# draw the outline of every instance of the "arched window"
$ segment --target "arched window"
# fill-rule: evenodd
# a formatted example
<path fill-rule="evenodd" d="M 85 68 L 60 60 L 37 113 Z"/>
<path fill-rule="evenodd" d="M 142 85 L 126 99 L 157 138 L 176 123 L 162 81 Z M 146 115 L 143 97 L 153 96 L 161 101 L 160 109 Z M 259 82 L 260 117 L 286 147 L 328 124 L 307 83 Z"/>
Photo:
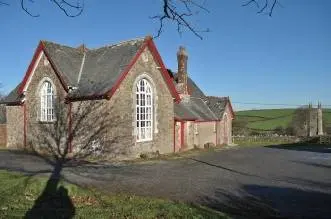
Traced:
<path fill-rule="evenodd" d="M 152 140 L 153 136 L 153 95 L 152 88 L 149 82 L 145 79 L 142 79 L 137 82 L 136 87 L 136 140 L 139 141 L 147 141 Z"/>
<path fill-rule="evenodd" d="M 54 90 L 52 85 L 49 81 L 45 81 L 42 85 L 40 91 L 40 102 L 41 110 L 40 117 L 40 121 L 43 121 L 50 122 L 55 120 L 55 109 L 54 105 L 55 99 Z"/>

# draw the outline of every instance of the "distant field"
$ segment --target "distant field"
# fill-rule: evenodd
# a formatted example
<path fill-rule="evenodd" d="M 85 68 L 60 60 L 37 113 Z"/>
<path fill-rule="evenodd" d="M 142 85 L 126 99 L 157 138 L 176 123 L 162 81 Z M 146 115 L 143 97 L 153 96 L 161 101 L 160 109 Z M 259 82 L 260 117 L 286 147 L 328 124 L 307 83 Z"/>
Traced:
<path fill-rule="evenodd" d="M 252 129 L 263 130 L 272 130 L 280 126 L 286 128 L 292 120 L 295 109 L 265 109 L 263 110 L 254 110 L 240 111 L 236 112 L 236 119 L 242 121 L 247 121 L 248 123 L 248 127 Z M 325 123 L 326 121 L 327 126 L 331 126 L 331 109 L 327 109 L 323 110 L 323 116 Z"/>

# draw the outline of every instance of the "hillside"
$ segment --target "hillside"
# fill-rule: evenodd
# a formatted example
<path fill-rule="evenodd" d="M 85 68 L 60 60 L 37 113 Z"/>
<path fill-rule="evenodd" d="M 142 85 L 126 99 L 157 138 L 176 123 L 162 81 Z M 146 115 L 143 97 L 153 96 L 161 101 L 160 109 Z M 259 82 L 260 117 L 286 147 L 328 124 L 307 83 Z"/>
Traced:
<path fill-rule="evenodd" d="M 263 110 L 254 110 L 238 111 L 234 114 L 236 114 L 236 120 L 241 121 L 247 121 L 247 127 L 253 129 L 262 130 L 260 131 L 272 130 L 280 126 L 286 128 L 291 121 L 294 113 L 295 109 L 265 109 Z M 331 109 L 323 109 L 323 118 L 327 126 L 331 126 Z"/>

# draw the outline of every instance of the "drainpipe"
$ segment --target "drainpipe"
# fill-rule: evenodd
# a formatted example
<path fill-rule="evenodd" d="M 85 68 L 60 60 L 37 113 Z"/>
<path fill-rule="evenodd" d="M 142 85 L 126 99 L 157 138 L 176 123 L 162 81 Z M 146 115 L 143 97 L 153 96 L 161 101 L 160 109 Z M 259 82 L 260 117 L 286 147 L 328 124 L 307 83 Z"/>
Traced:
<path fill-rule="evenodd" d="M 27 104 L 23 103 L 23 118 L 24 116 L 23 120 L 24 124 L 22 125 L 24 126 L 23 129 L 24 140 L 23 145 L 24 143 L 24 147 L 26 150 L 27 142 L 27 126 L 26 122 L 27 123 L 26 109 L 26 105 Z"/>
<path fill-rule="evenodd" d="M 68 114 L 69 120 L 68 135 L 68 148 L 69 153 L 72 153 L 72 102 L 69 102 L 69 110 Z"/>

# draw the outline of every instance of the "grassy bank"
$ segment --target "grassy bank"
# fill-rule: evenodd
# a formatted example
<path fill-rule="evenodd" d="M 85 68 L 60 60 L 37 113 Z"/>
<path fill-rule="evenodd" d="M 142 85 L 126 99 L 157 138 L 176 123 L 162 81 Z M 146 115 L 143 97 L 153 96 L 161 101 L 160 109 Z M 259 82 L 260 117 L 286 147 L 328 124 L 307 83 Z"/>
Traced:
<path fill-rule="evenodd" d="M 86 189 L 67 183 L 60 181 L 58 187 L 56 194 L 45 194 L 50 196 L 45 198 L 44 189 L 47 183 L 47 178 L 43 177 L 31 177 L 16 173 L 4 171 L 0 171 L 0 218 L 20 218 L 24 216 L 33 209 L 34 213 L 39 212 L 44 215 L 48 211 L 47 218 L 118 218 L 230 218 L 223 214 L 204 207 L 189 205 L 183 203 L 166 200 L 142 197 L 126 195 L 107 195 L 92 189 Z M 43 200 L 47 200 L 48 204 L 36 204 L 40 199 L 42 193 L 44 197 Z"/>
<path fill-rule="evenodd" d="M 254 110 L 238 111 L 234 114 L 236 114 L 236 120 L 243 121 L 247 121 L 248 128 L 264 131 L 262 130 L 273 130 L 278 127 L 286 128 L 291 122 L 295 111 L 295 109 L 264 109 L 262 110 Z M 323 118 L 327 126 L 331 126 L 331 109 L 323 109 Z"/>

